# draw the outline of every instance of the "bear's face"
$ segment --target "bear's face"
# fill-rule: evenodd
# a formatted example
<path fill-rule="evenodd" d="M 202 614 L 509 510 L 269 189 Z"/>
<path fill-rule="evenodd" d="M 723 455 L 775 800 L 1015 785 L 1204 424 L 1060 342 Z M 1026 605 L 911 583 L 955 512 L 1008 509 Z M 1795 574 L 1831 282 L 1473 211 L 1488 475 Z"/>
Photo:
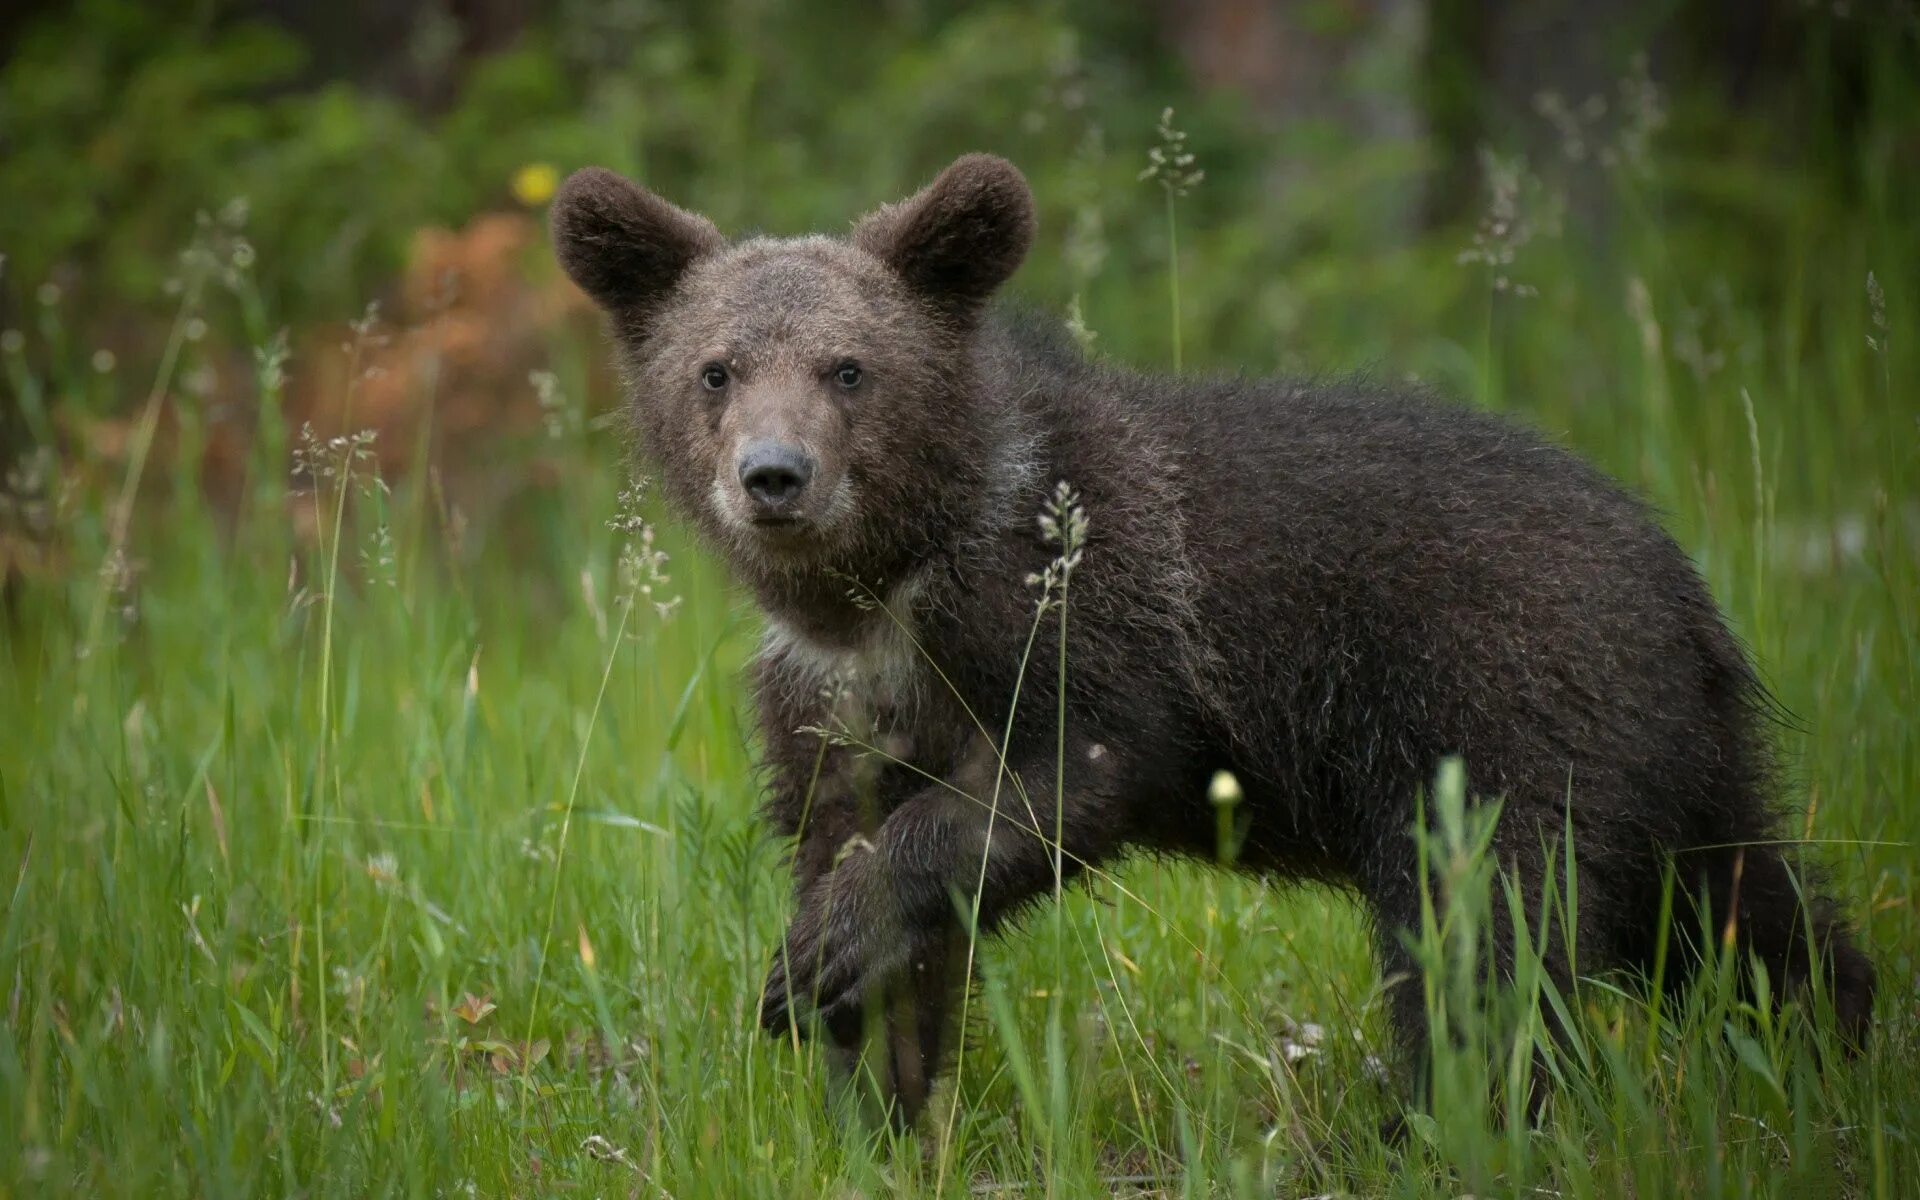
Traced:
<path fill-rule="evenodd" d="M 940 392 L 952 341 L 894 275 L 870 255 L 824 238 L 793 241 L 754 240 L 723 249 L 695 263 L 640 342 L 630 347 L 636 420 L 643 444 L 679 505 L 727 545 L 777 560 L 815 556 L 856 533 L 854 526 L 930 431 L 923 422 L 955 402 Z"/>
<path fill-rule="evenodd" d="M 859 559 L 862 547 L 894 535 L 919 507 L 952 504 L 944 489 L 979 449 L 971 430 L 970 339 L 985 300 L 1018 265 L 1033 235 L 1032 200 L 1022 177 L 1004 160 L 968 155 L 916 196 L 866 217 L 848 238 L 754 239 L 730 245 L 706 219 L 684 212 L 611 172 L 589 169 L 571 177 L 555 201 L 552 218 L 556 250 L 568 274 L 608 313 L 628 366 L 636 427 L 671 501 L 741 566 L 765 572 Z"/>

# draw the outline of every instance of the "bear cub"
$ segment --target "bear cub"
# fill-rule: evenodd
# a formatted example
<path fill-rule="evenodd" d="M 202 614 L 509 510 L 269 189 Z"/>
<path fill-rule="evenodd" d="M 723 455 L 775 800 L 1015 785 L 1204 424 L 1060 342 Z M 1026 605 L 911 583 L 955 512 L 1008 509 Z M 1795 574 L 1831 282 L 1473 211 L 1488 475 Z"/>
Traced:
<path fill-rule="evenodd" d="M 1509 420 L 1375 384 L 1153 375 L 1087 359 L 1053 325 L 989 310 L 1035 238 L 1034 202 L 1023 176 L 1003 159 L 969 154 L 914 196 L 866 215 L 845 238 L 727 240 L 713 224 L 604 169 L 578 171 L 553 202 L 558 261 L 607 315 L 628 381 L 638 445 L 669 501 L 753 592 L 766 622 L 753 674 L 773 828 L 792 840 L 797 909 L 765 985 L 760 1018 L 770 1031 L 819 1028 L 848 1057 L 871 1049 L 897 1118 L 910 1122 L 940 1069 L 971 926 L 993 931 L 1069 878 L 1135 850 L 1214 859 L 1218 826 L 1207 785 L 1223 769 L 1242 784 L 1236 869 L 1351 887 L 1369 908 L 1386 976 L 1418 977 L 1401 934 L 1421 919 L 1413 827 L 1420 795 L 1445 757 L 1461 758 L 1475 794 L 1502 799 L 1493 848 L 1536 910 L 1549 855 L 1570 835 L 1579 873 L 1577 964 L 1562 940 L 1547 948 L 1550 972 L 1647 969 L 1654 957 L 1665 873 L 1695 906 L 1674 916 L 1677 942 L 1704 926 L 1733 929 L 1782 994 L 1828 985 L 1843 1038 L 1859 1046 L 1870 1022 L 1874 972 L 1833 905 L 1801 882 L 1780 850 L 1767 696 L 1697 573 L 1643 504 L 1575 457 Z M 1418 982 L 1390 991 L 1395 1032 L 1417 1071 L 1429 1036 Z M 1049 567 L 1070 566 L 1068 601 L 1041 609 Z M 1054 668 L 1064 625 L 1065 697 Z"/>

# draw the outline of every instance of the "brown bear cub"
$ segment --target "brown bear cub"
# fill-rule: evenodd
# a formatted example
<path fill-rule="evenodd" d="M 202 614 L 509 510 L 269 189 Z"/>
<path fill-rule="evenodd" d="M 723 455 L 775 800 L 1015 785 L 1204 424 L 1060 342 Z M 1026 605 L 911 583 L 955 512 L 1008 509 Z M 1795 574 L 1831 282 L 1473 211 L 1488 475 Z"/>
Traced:
<path fill-rule="evenodd" d="M 868 1011 L 884 1014 L 882 1085 L 910 1121 L 939 1070 L 971 920 L 992 931 L 1071 876 L 1135 850 L 1215 858 L 1218 826 L 1207 785 L 1224 768 L 1243 786 L 1239 869 L 1349 885 L 1369 906 L 1388 975 L 1416 974 L 1402 936 L 1422 911 L 1412 830 L 1420 795 L 1444 757 L 1460 756 L 1476 794 L 1503 798 L 1494 848 L 1523 888 L 1540 886 L 1557 842 L 1570 829 L 1578 873 L 1578 970 L 1648 968 L 1655 951 L 1665 871 L 1705 910 L 1675 915 L 1676 932 L 1731 927 L 1783 994 L 1825 980 L 1844 1038 L 1860 1045 L 1870 1020 L 1874 972 L 1830 902 L 1803 890 L 1780 850 L 1765 693 L 1695 570 L 1643 504 L 1578 459 L 1508 420 L 1376 385 L 1151 375 L 1085 359 L 1056 327 L 990 313 L 988 299 L 1018 268 L 1036 232 L 1027 183 L 1007 161 L 971 154 L 917 194 L 859 220 L 848 238 L 726 240 L 714 225 L 603 169 L 568 179 L 551 211 L 559 262 L 608 315 L 631 388 L 638 443 L 670 501 L 754 592 L 767 623 L 754 674 L 773 827 L 794 841 L 797 910 L 765 986 L 760 1017 L 770 1031 L 819 1025 L 841 1051 L 862 1048 Z M 1036 520 L 1065 481 L 1087 519 L 1066 602 L 1066 697 L 1056 694 L 1060 606 L 1036 609 L 1061 542 Z M 1417 1064 L 1428 1036 L 1420 986 L 1392 991 L 1395 1030 Z M 1560 945 L 1547 963 L 1563 984 L 1576 968 Z"/>

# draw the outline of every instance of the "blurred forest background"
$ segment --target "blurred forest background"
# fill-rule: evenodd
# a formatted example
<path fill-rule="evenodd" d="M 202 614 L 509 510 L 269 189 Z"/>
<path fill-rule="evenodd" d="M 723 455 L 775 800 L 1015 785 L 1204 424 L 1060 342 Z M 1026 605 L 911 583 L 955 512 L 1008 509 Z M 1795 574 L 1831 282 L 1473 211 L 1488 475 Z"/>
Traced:
<path fill-rule="evenodd" d="M 1138 180 L 1162 108 L 1170 103 L 1206 178 L 1182 200 L 1187 364 L 1258 371 L 1373 367 L 1429 377 L 1457 394 L 1494 401 L 1477 345 L 1488 276 L 1551 313 L 1569 291 L 1602 285 L 1624 298 L 1622 211 L 1657 215 L 1692 279 L 1676 347 L 1705 366 L 1724 352 L 1726 298 L 1779 292 L 1810 265 L 1779 253 L 1788 227 L 1845 229 L 1871 201 L 1916 203 L 1915 8 L 1911 3 L 1569 0 L 1165 0 L 1141 4 L 572 0 L 542 6 L 503 0 L 23 0 L 0 15 L 0 327 L 29 331 L 57 318 L 59 337 L 8 343 L 84 401 L 87 370 L 157 358 L 181 284 L 177 251 L 209 226 L 246 245 L 245 323 L 218 322 L 186 351 L 183 386 L 204 396 L 209 487 L 228 489 L 258 430 L 248 340 L 289 336 L 288 424 L 341 432 L 341 331 L 375 300 L 383 324 L 415 331 L 384 354 L 393 372 L 358 403 L 390 467 L 411 460 L 413 438 L 431 426 L 434 459 L 481 508 L 523 479 L 496 472 L 499 447 L 542 423 L 529 372 L 553 365 L 555 344 L 591 345 L 595 322 L 548 264 L 540 212 L 558 177 L 590 162 L 616 167 L 737 232 L 834 229 L 975 147 L 1012 156 L 1034 179 L 1047 233 L 1016 287 L 1026 301 L 1061 310 L 1074 301 L 1104 350 L 1140 363 L 1166 360 L 1171 325 L 1148 278 L 1166 262 L 1160 190 Z M 1567 407 L 1602 419 L 1638 382 L 1623 349 L 1569 332 L 1544 344 Z M 0 447 L 11 462 L 38 441 L 82 438 L 110 457 L 125 412 L 82 404 L 65 411 L 100 428 L 40 428 L 14 405 L 0 419 Z M 566 380 L 593 412 L 611 402 L 606 379 Z"/>
<path fill-rule="evenodd" d="M 1920 1177 L 1920 726 L 1920 7 L 1909 0 L 813 0 L 12 0 L 0 6 L 0 1132 L 0 1195 L 876 1195 L 1233 1195 L 1900 1196 Z M 836 231 L 973 149 L 1010 156 L 1035 185 L 1042 230 L 1010 300 L 1060 314 L 1091 352 L 1153 369 L 1414 378 L 1461 402 L 1515 411 L 1649 498 L 1707 578 L 1782 703 L 1796 854 L 1827 870 L 1882 972 L 1875 1047 L 1859 1064 L 1742 997 L 1732 963 L 1683 1006 L 1583 980 L 1552 1119 L 1537 1129 L 1458 1103 L 1388 1146 L 1383 1000 L 1363 920 L 1341 896 L 1145 862 L 1089 882 L 1051 918 L 982 950 L 973 1033 L 917 1144 L 840 1118 L 820 1056 L 760 1037 L 751 1010 L 789 898 L 758 800 L 736 671 L 753 646 L 750 608 L 627 473 L 606 336 L 546 247 L 545 205 L 568 170 L 605 164 L 737 233 Z M 1445 1078 L 1486 1095 L 1471 1052 Z"/>

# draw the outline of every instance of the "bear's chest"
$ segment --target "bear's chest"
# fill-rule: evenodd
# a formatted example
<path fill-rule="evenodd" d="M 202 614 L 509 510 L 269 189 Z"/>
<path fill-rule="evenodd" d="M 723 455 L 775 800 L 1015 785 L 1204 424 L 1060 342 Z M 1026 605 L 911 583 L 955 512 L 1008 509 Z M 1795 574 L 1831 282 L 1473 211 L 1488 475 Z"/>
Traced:
<path fill-rule="evenodd" d="M 825 700 L 830 719 L 856 735 L 864 730 L 884 733 L 899 730 L 927 716 L 927 701 L 938 678 L 916 631 L 915 608 L 923 590 L 919 580 L 911 580 L 894 588 L 881 600 L 864 605 L 857 622 L 826 637 L 804 622 L 775 611 L 768 613 L 761 653 L 801 688 Z"/>
<path fill-rule="evenodd" d="M 777 618 L 769 617 L 761 651 L 764 658 L 778 663 L 802 686 L 832 700 L 837 712 L 844 706 L 877 712 L 908 709 L 922 692 L 930 670 L 909 629 L 881 612 L 850 641 L 822 641 Z"/>

